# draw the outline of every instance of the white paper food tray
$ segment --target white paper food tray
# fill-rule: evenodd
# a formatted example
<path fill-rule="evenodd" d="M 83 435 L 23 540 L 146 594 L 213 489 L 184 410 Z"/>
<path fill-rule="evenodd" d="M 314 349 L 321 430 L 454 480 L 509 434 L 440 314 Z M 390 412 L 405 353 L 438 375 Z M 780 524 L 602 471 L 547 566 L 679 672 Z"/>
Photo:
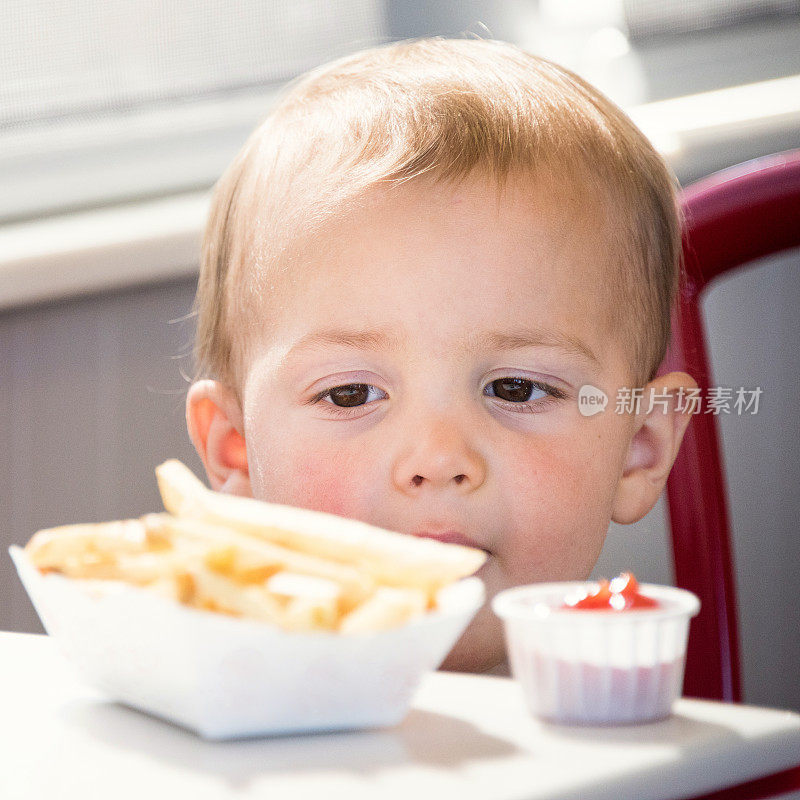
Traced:
<path fill-rule="evenodd" d="M 54 573 L 42 575 L 19 546 L 8 548 L 20 577 L 48 633 L 89 683 L 118 701 L 183 725 L 210 739 L 393 726 L 405 717 L 415 690 L 425 672 L 438 667 L 486 599 L 483 582 L 474 575 L 444 588 L 437 597 L 438 609 L 399 628 L 376 633 L 347 635 L 325 632 L 304 633 L 284 631 L 266 623 L 190 608 L 143 588 L 116 581 L 76 580 Z"/>

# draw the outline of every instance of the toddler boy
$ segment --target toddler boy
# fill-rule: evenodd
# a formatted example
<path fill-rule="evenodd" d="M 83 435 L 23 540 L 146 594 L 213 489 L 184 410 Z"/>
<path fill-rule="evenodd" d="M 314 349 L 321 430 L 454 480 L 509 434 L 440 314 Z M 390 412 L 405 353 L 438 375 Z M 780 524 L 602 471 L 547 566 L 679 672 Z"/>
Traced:
<path fill-rule="evenodd" d="M 680 236 L 673 179 L 660 156 L 620 110 L 575 74 L 503 42 L 434 38 L 402 42 L 357 53 L 312 71 L 289 85 L 277 107 L 251 137 L 216 186 L 203 247 L 197 298 L 196 378 L 186 397 L 188 430 L 214 489 L 333 513 L 397 531 L 477 546 L 490 554 L 480 572 L 489 598 L 441 668 L 476 672 L 503 669 L 504 647 L 501 624 L 489 607 L 498 590 L 534 581 L 587 579 L 600 552 L 610 522 L 635 523 L 652 508 L 665 483 L 690 417 L 669 399 L 697 385 L 685 372 L 655 376 L 669 339 L 670 310 L 677 287 Z M 604 412 L 583 414 L 577 398 L 584 385 L 610 398 Z M 616 412 L 614 400 L 621 389 L 644 388 L 642 407 Z"/>

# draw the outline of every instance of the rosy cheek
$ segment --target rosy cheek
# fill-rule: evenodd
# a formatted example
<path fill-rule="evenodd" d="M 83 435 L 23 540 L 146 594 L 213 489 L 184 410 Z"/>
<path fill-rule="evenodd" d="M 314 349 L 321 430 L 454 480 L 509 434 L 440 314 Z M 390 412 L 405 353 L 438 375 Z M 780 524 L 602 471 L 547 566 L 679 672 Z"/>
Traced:
<path fill-rule="evenodd" d="M 311 456 L 303 456 L 296 461 L 291 472 L 287 477 L 287 490 L 291 497 L 290 503 L 294 505 L 347 517 L 356 515 L 355 507 L 356 489 L 360 479 L 349 472 L 344 465 L 333 456 L 316 454 Z"/>
<path fill-rule="evenodd" d="M 516 581 L 540 580 L 548 577 L 564 552 L 570 549 L 565 543 L 576 527 L 580 529 L 579 521 L 583 513 L 579 504 L 581 482 L 572 457 L 558 449 L 533 448 L 516 454 L 514 461 L 509 463 L 505 478 L 504 496 L 508 498 L 512 516 L 497 552 L 505 559 L 507 573 Z"/>
<path fill-rule="evenodd" d="M 535 514 L 558 502 L 557 498 L 562 490 L 564 464 L 560 455 L 535 448 L 526 449 L 522 448 L 516 452 L 513 460 L 508 463 L 507 480 L 510 491 L 510 496 L 523 501 L 525 507 Z"/>

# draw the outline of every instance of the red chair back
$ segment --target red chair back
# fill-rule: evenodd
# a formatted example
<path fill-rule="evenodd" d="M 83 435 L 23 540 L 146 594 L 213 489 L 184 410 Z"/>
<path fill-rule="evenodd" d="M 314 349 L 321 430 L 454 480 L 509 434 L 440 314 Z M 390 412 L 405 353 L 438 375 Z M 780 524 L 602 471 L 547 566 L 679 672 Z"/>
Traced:
<path fill-rule="evenodd" d="M 685 370 L 697 380 L 704 401 L 712 384 L 700 305 L 706 287 L 718 276 L 758 258 L 800 246 L 800 149 L 754 160 L 717 173 L 686 188 L 680 197 L 685 218 L 683 240 L 684 273 L 676 311 L 670 348 L 659 371 Z M 667 484 L 668 515 L 671 532 L 676 584 L 699 595 L 702 611 L 691 623 L 684 690 L 686 696 L 741 702 L 741 687 L 737 606 L 725 477 L 721 460 L 716 414 L 707 414 L 704 402 L 699 413 L 693 414 Z"/>

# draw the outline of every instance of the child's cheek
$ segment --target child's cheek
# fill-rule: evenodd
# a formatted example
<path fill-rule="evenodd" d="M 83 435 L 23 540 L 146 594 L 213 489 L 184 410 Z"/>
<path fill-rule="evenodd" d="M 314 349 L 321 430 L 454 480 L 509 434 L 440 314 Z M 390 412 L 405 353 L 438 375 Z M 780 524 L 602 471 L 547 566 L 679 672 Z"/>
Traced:
<path fill-rule="evenodd" d="M 586 483 L 581 477 L 586 465 L 581 466 L 581 461 L 563 441 L 561 447 L 540 447 L 519 450 L 514 461 L 507 464 L 505 476 L 501 478 L 503 503 L 510 513 L 509 523 L 498 549 L 508 572 L 515 581 L 529 580 L 558 579 L 560 573 L 570 571 L 569 567 L 574 558 L 574 550 L 587 524 L 587 516 L 591 516 Z"/>
<path fill-rule="evenodd" d="M 317 453 L 312 455 L 303 455 L 296 459 L 287 477 L 288 484 L 286 488 L 291 500 L 286 501 L 293 505 L 347 517 L 357 516 L 357 504 L 358 488 L 361 477 L 352 473 L 346 464 L 332 454 L 330 456 Z"/>
<path fill-rule="evenodd" d="M 520 447 L 513 449 L 514 457 L 506 462 L 503 483 L 507 488 L 509 500 L 514 506 L 520 506 L 536 518 L 545 517 L 554 509 L 563 514 L 568 513 L 574 502 L 565 508 L 561 503 L 576 487 L 575 463 L 566 449 L 550 443 L 528 448 Z"/>

